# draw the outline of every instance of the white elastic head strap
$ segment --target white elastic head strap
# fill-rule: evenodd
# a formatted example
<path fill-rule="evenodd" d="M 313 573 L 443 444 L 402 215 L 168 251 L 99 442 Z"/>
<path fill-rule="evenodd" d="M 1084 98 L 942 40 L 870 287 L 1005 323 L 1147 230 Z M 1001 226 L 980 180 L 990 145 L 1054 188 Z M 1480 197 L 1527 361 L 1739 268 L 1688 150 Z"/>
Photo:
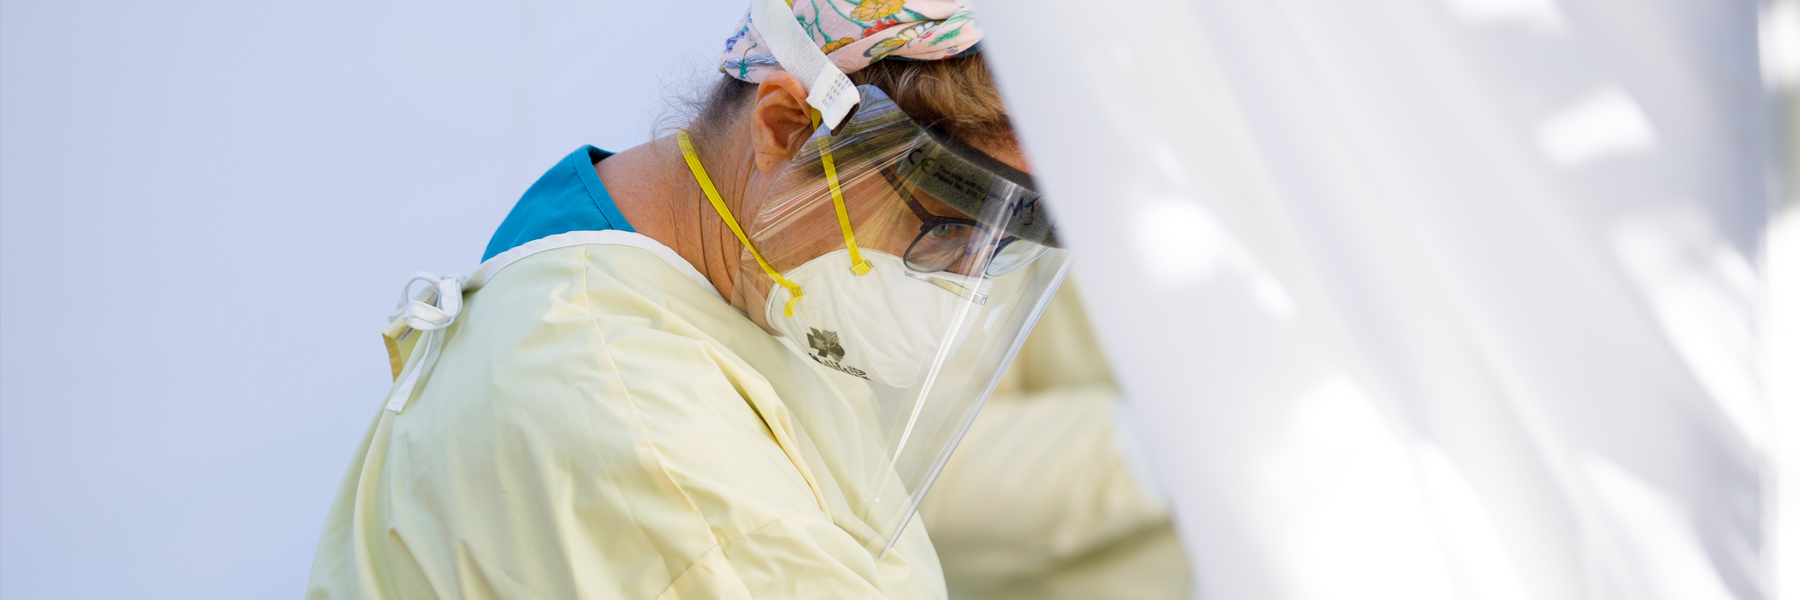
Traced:
<path fill-rule="evenodd" d="M 834 132 L 860 100 L 860 96 L 847 76 L 835 66 L 795 19 L 790 5 L 782 0 L 751 0 L 751 21 L 773 56 L 782 68 L 802 81 L 808 88 L 807 103 L 819 111 L 822 123 Z"/>

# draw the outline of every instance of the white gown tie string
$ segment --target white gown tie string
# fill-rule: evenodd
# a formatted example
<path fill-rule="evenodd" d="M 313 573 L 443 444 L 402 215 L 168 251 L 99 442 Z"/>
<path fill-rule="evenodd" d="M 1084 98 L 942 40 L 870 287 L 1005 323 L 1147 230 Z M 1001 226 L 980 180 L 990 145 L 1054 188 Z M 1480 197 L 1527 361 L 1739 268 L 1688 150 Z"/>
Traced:
<path fill-rule="evenodd" d="M 425 338 L 419 342 L 424 345 L 423 354 L 388 398 L 386 410 L 399 414 L 412 396 L 417 381 L 443 337 L 436 332 L 450 326 L 462 309 L 462 290 L 463 276 L 455 274 L 440 278 L 430 273 L 421 271 L 413 275 L 402 289 L 400 300 L 389 320 L 400 318 L 409 328 L 425 332 Z M 409 298 L 415 283 L 425 281 L 428 285 Z"/>

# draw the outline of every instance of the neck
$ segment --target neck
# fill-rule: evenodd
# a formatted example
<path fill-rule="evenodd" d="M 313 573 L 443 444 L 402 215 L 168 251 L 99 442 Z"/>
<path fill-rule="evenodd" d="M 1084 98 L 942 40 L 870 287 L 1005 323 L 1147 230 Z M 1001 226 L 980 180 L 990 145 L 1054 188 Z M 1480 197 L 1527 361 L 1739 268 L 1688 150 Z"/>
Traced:
<path fill-rule="evenodd" d="M 717 288 L 722 296 L 735 304 L 735 279 L 743 247 L 713 208 L 687 165 L 674 137 L 668 135 L 609 157 L 596 165 L 597 174 L 622 213 L 636 231 L 669 247 L 691 264 Z M 726 158 L 706 162 L 707 173 L 728 207 L 737 215 L 749 173 L 732 165 L 748 165 L 749 160 Z"/>

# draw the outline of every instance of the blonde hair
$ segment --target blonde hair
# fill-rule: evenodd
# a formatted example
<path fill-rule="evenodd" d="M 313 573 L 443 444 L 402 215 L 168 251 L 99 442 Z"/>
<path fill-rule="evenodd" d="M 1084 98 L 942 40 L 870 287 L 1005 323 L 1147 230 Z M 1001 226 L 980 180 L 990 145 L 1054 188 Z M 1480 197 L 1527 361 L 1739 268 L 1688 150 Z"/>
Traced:
<path fill-rule="evenodd" d="M 915 120 L 946 132 L 966 142 L 1012 142 L 1013 130 L 1005 106 L 990 70 L 980 55 L 931 61 L 880 61 L 849 75 L 854 83 L 873 85 L 887 93 L 900 109 Z"/>
<path fill-rule="evenodd" d="M 872 85 L 887 93 L 899 108 L 916 121 L 936 128 L 966 142 L 979 143 L 1013 143 L 1013 128 L 992 74 L 980 54 L 930 61 L 889 60 L 877 62 L 849 75 L 853 83 Z M 687 125 L 692 135 L 703 140 L 714 138 L 725 131 L 751 103 L 758 85 L 725 75 L 696 104 L 694 119 Z"/>

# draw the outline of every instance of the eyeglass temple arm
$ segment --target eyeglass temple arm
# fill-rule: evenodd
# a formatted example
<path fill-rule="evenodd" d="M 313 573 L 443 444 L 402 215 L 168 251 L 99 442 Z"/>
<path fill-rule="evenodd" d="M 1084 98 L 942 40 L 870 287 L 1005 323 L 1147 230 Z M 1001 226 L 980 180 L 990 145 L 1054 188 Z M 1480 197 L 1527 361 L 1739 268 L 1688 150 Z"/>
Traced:
<path fill-rule="evenodd" d="M 926 211 L 916 200 L 894 173 L 891 167 L 886 167 L 880 171 L 885 180 L 902 198 L 912 212 L 923 222 L 930 224 L 942 218 Z"/>

